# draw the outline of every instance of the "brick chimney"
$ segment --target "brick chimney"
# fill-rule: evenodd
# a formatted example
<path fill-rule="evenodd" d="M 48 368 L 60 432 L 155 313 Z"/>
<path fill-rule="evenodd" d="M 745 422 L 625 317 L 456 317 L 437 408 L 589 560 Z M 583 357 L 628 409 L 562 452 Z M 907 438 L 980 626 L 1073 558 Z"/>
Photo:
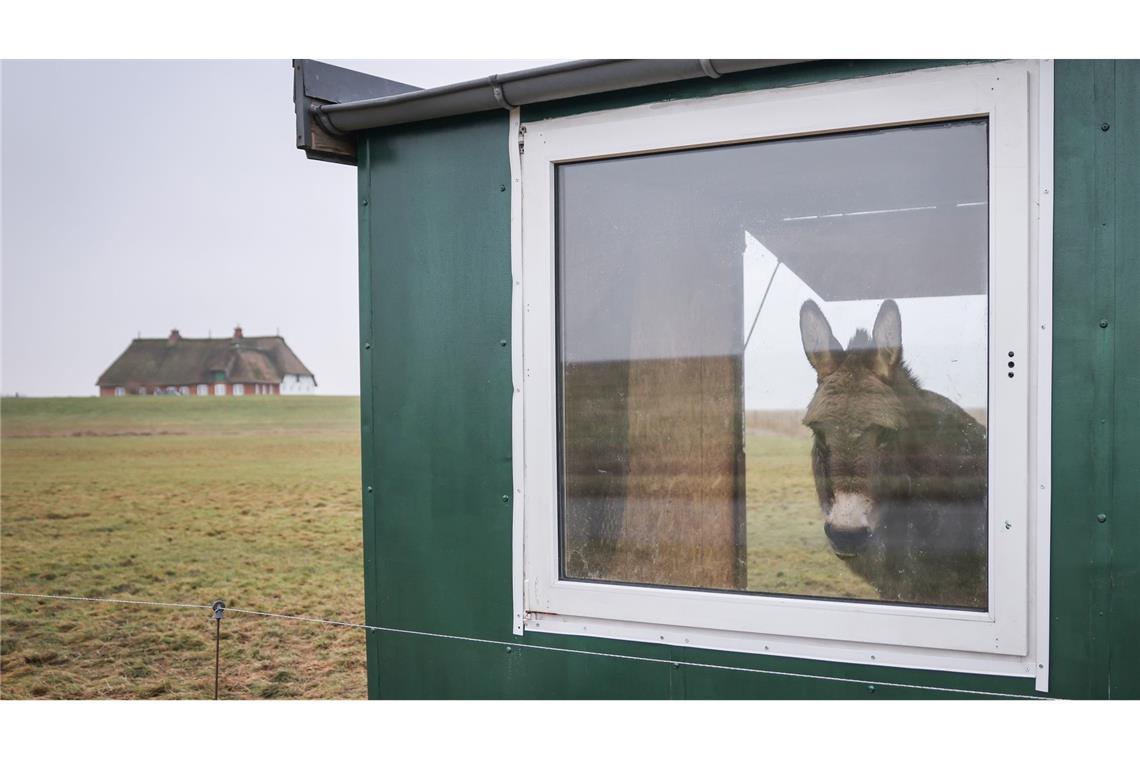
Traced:
<path fill-rule="evenodd" d="M 168 338 L 167 345 L 172 346 L 182 339 L 178 329 L 172 329 L 170 334 Z"/>
<path fill-rule="evenodd" d="M 243 338 L 243 332 L 241 327 L 238 326 L 234 328 L 233 338 L 236 339 L 234 340 Z"/>

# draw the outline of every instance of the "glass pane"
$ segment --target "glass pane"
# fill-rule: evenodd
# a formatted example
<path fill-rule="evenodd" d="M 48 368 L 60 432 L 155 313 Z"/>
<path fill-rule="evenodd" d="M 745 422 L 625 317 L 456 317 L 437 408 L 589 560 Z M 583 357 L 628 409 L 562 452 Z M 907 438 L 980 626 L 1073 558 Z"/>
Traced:
<path fill-rule="evenodd" d="M 988 159 L 985 119 L 798 138 L 565 164 L 557 169 L 557 217 L 561 572 L 568 579 L 985 609 L 987 604 Z"/>

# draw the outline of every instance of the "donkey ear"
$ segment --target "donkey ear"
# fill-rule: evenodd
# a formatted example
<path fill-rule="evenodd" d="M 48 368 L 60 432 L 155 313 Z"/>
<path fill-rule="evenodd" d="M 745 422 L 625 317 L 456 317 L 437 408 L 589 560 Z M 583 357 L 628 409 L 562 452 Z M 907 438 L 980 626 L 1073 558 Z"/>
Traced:
<path fill-rule="evenodd" d="M 873 332 L 875 351 L 872 363 L 872 368 L 876 375 L 885 381 L 892 381 L 897 368 L 902 360 L 901 316 L 896 303 L 892 300 L 885 300 L 881 306 L 874 325 Z"/>
<path fill-rule="evenodd" d="M 829 323 L 819 307 L 814 301 L 809 299 L 802 305 L 800 313 L 800 327 L 803 346 L 808 360 L 815 369 L 820 380 L 833 373 L 843 361 L 843 349 L 834 336 Z"/>

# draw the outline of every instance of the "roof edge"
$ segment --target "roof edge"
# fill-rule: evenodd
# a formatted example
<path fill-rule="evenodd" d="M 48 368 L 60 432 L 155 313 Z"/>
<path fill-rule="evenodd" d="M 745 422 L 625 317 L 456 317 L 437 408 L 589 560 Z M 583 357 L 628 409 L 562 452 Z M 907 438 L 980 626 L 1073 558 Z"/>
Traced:
<path fill-rule="evenodd" d="M 343 134 L 376 128 L 519 106 L 690 79 L 719 77 L 723 75 L 806 62 L 811 59 L 609 59 L 575 61 L 491 76 L 450 85 L 372 98 L 335 103 L 299 102 L 296 107 L 308 108 L 322 126 Z"/>

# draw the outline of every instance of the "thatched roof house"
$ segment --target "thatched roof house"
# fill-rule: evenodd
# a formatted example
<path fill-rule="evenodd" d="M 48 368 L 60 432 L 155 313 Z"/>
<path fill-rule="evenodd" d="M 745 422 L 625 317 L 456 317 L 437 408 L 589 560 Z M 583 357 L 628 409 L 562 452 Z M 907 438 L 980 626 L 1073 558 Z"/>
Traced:
<path fill-rule="evenodd" d="M 101 396 L 144 395 L 273 395 L 311 392 L 316 386 L 315 377 L 280 336 L 245 337 L 239 326 L 230 338 L 183 338 L 176 329 L 165 339 L 134 339 L 128 347 L 97 380 Z"/>

